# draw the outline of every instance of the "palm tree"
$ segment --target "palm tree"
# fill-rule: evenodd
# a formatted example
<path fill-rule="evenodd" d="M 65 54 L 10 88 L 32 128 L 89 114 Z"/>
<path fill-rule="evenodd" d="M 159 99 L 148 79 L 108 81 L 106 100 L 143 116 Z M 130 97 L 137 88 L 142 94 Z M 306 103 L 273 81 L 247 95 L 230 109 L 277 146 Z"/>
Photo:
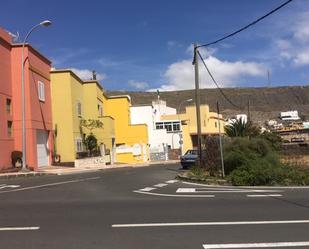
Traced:
<path fill-rule="evenodd" d="M 249 121 L 247 122 L 243 121 L 245 120 L 239 119 L 237 120 L 231 124 L 227 125 L 224 127 L 226 135 L 230 137 L 253 137 L 258 136 L 260 132 L 258 128 L 252 124 L 253 123 Z"/>

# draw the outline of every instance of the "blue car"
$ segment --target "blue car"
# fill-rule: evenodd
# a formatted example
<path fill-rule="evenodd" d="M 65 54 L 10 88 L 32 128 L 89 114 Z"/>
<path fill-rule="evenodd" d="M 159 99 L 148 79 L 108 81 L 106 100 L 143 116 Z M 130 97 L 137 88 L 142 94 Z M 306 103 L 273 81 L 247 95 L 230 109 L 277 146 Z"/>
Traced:
<path fill-rule="evenodd" d="M 192 166 L 194 166 L 198 157 L 198 153 L 197 150 L 188 150 L 182 157 L 181 155 L 181 159 L 180 161 L 183 169 L 187 169 Z"/>

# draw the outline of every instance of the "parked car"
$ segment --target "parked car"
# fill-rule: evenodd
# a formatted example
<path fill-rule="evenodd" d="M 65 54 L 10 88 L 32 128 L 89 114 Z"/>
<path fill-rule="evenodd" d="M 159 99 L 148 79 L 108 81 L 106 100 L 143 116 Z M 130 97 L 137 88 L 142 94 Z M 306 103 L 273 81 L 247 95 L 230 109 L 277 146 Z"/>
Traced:
<path fill-rule="evenodd" d="M 183 168 L 183 169 L 187 169 L 192 166 L 194 166 L 198 157 L 198 153 L 196 149 L 195 151 L 194 149 L 192 150 L 188 150 L 182 157 L 181 155 L 181 159 L 180 161 Z"/>

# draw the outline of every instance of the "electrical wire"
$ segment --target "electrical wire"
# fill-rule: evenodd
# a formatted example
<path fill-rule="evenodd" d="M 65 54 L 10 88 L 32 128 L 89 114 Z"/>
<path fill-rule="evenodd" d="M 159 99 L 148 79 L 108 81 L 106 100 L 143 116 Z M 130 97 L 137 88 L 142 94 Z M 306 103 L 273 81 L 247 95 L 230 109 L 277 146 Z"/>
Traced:
<path fill-rule="evenodd" d="M 246 29 L 252 26 L 269 16 L 274 13 L 288 4 L 294 0 L 288 0 L 279 6 L 269 12 L 256 20 L 241 28 L 221 38 L 209 43 L 202 45 L 197 46 L 200 47 L 207 47 L 214 44 L 218 43 L 241 32 Z"/>
<path fill-rule="evenodd" d="M 213 76 L 206 64 L 202 56 L 198 50 L 197 52 L 198 54 L 203 63 L 203 64 L 212 80 L 222 95 L 226 100 L 227 101 L 233 106 L 238 109 L 244 110 L 244 108 L 237 105 L 232 101 L 228 98 Z"/>

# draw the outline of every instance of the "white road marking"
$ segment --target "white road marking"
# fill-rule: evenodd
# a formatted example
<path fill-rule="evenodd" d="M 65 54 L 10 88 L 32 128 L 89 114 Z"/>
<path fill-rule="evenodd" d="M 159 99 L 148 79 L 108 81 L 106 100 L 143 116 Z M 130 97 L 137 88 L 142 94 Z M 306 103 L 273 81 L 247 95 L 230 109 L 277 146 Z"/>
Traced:
<path fill-rule="evenodd" d="M 176 193 L 188 193 L 197 192 L 195 190 L 197 189 L 193 188 L 178 188 L 176 191 Z"/>
<path fill-rule="evenodd" d="M 161 183 L 159 184 L 154 185 L 154 187 L 164 187 L 168 185 L 168 184 Z"/>
<path fill-rule="evenodd" d="M 170 180 L 166 181 L 166 183 L 175 183 L 179 181 L 177 180 Z"/>
<path fill-rule="evenodd" d="M 309 189 L 309 186 L 232 186 L 234 188 L 249 189 Z M 229 188 L 231 187 L 231 186 L 217 185 L 205 184 L 182 181 L 182 183 L 189 185 L 203 186 L 208 187 Z"/>
<path fill-rule="evenodd" d="M 17 188 L 21 186 L 19 185 L 8 185 L 4 184 L 0 186 L 0 190 L 6 188 Z"/>
<path fill-rule="evenodd" d="M 0 231 L 19 231 L 34 230 L 38 230 L 41 228 L 37 226 L 35 227 L 0 227 Z"/>
<path fill-rule="evenodd" d="M 194 222 L 174 223 L 150 223 L 130 224 L 115 224 L 111 226 L 114 227 L 123 228 L 142 227 L 158 227 L 179 226 L 217 226 L 238 225 L 258 225 L 279 224 L 300 224 L 309 223 L 309 220 L 280 220 L 278 221 L 245 221 L 225 222 Z"/>
<path fill-rule="evenodd" d="M 222 189 L 222 190 L 218 188 L 178 188 L 176 192 L 186 193 L 190 193 L 194 192 L 199 193 L 262 193 L 277 192 L 281 192 L 283 191 L 277 190 L 254 190 L 236 189 Z"/>
<path fill-rule="evenodd" d="M 305 241 L 307 242 L 285 242 L 265 243 L 257 243 L 237 244 L 205 244 L 203 245 L 204 249 L 208 249 L 227 248 L 261 248 L 280 247 L 300 247 L 307 246 L 309 245 L 309 241 Z"/>
<path fill-rule="evenodd" d="M 279 194 L 266 194 L 262 195 L 264 194 L 259 195 L 255 194 L 257 195 L 247 195 L 247 197 L 280 197 L 283 195 Z"/>
<path fill-rule="evenodd" d="M 178 195 L 170 194 L 166 194 L 154 193 L 141 191 L 135 190 L 137 191 L 133 191 L 133 192 L 141 194 L 150 195 L 158 196 L 169 197 L 178 197 L 195 198 L 211 198 L 216 196 L 214 195 L 184 195 L 176 194 Z"/>
<path fill-rule="evenodd" d="M 146 192 L 151 191 L 157 188 L 147 187 L 139 190 L 140 191 L 145 191 Z"/>
<path fill-rule="evenodd" d="M 60 182 L 46 184 L 34 186 L 26 187 L 17 189 L 2 191 L 1 190 L 0 194 L 5 193 L 11 192 L 15 192 L 27 190 L 34 189 L 42 188 L 52 186 L 54 186 L 66 184 L 80 182 L 86 181 L 99 179 L 101 177 L 89 177 L 91 178 L 86 178 L 73 180 Z"/>

